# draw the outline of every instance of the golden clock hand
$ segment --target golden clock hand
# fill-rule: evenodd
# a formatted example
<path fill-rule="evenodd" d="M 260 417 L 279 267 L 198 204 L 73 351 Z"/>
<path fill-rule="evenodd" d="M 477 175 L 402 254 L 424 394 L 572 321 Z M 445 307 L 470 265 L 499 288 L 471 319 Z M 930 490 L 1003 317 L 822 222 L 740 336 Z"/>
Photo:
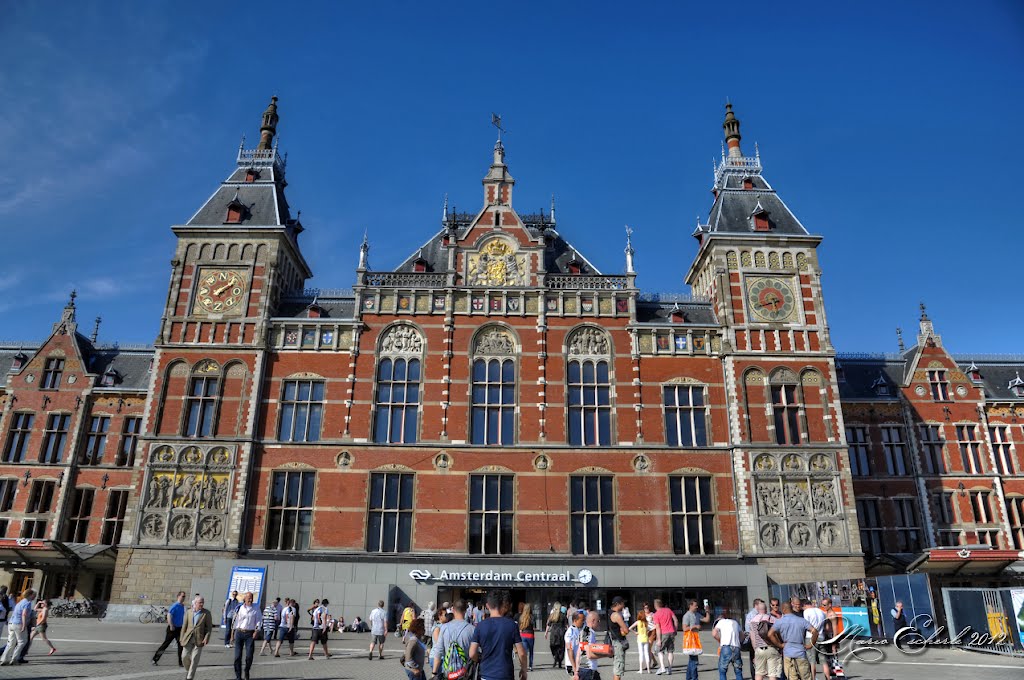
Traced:
<path fill-rule="evenodd" d="M 214 295 L 218 295 L 218 296 L 225 290 L 233 285 L 233 282 L 228 282 L 228 283 L 221 287 L 213 291 Z"/>

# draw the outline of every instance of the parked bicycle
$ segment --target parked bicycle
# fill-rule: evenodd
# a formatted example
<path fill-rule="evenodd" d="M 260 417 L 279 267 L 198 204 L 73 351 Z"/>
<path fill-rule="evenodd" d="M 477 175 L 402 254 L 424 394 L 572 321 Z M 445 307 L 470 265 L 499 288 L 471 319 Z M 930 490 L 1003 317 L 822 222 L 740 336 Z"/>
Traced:
<path fill-rule="evenodd" d="M 49 615 L 55 617 L 79 618 L 84 617 L 102 617 L 99 606 L 89 599 L 85 599 L 80 601 L 74 600 L 69 600 L 55 603 L 50 609 Z"/>
<path fill-rule="evenodd" d="M 148 610 L 142 612 L 139 617 L 140 622 L 144 624 L 149 623 L 157 623 L 166 622 L 167 619 L 168 609 L 165 605 L 160 607 L 151 604 Z"/>

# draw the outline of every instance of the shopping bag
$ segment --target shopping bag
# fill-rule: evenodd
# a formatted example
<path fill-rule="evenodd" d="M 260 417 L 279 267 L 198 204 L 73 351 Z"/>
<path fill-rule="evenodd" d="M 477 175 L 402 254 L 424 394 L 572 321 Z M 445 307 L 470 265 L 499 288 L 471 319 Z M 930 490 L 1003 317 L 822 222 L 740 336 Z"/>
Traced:
<path fill-rule="evenodd" d="M 683 635 L 683 642 L 681 652 L 685 655 L 689 655 L 693 656 L 702 654 L 702 645 L 698 633 L 695 631 L 686 631 Z"/>

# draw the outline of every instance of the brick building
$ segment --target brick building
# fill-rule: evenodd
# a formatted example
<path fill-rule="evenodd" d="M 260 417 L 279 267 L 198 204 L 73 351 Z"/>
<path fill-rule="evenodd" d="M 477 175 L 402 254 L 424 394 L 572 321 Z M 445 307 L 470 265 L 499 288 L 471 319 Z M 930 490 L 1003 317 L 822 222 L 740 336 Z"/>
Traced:
<path fill-rule="evenodd" d="M 6 528 L 0 559 L 21 561 L 22 573 L 57 580 L 44 555 L 74 549 L 116 561 L 111 597 L 118 611 L 128 615 L 142 598 L 164 598 L 178 588 L 221 595 L 233 565 L 266 566 L 270 594 L 330 598 L 337 613 L 364 616 L 376 599 L 437 601 L 503 584 L 541 612 L 550 601 L 699 596 L 735 606 L 775 582 L 854 578 L 865 574 L 861 542 L 876 535 L 858 529 L 846 428 L 877 394 L 852 389 L 855 371 L 896 371 L 891 361 L 851 360 L 838 371 L 828 329 L 816 250 L 822 239 L 805 228 L 763 177 L 760 157 L 741 154 L 739 123 L 728 106 L 724 126 L 728 150 L 717 167 L 710 218 L 693 232 L 699 247 L 686 276 L 693 295 L 657 296 L 637 290 L 628 232 L 622 274 L 606 274 L 570 243 L 554 213 L 520 214 L 512 207 L 515 183 L 498 139 L 477 213 L 448 211 L 393 272 L 371 269 L 369 243 L 362 243 L 351 289 L 312 288 L 299 240 L 304 227 L 285 201 L 285 162 L 274 141 L 278 119 L 276 98 L 264 113 L 258 147 L 238 150 L 236 167 L 193 217 L 173 229 L 178 240 L 157 342 L 148 352 L 98 348 L 74 330 L 73 302 L 44 346 L 0 352 L 10 364 L 0 424 L 6 452 L 0 466 L 0 520 Z M 111 465 L 100 485 L 98 465 L 85 464 L 93 402 L 142 417 L 136 465 Z M 115 481 L 128 492 L 120 541 L 98 536 L 98 516 L 71 542 L 66 539 L 80 490 L 91 489 L 94 516 Z M 60 408 L 68 410 L 72 455 L 61 464 L 37 463 L 45 418 Z M 57 477 L 45 530 L 25 529 L 38 514 L 22 482 Z M 73 356 L 79 374 L 99 355 L 83 383 L 45 387 L 51 359 Z M 980 415 L 994 397 L 972 383 L 968 405 L 953 384 L 949 407 Z M 915 391 L 893 380 L 893 404 L 905 409 Z M 920 482 L 893 479 L 890 490 L 921 490 Z M 929 545 L 930 520 L 920 517 L 921 547 Z M 110 446 L 122 425 L 111 412 Z M 117 374 L 116 384 L 106 385 L 108 364 Z M 996 540 L 1012 541 L 1006 524 Z M 1020 425 L 1004 433 L 1020 441 Z"/>

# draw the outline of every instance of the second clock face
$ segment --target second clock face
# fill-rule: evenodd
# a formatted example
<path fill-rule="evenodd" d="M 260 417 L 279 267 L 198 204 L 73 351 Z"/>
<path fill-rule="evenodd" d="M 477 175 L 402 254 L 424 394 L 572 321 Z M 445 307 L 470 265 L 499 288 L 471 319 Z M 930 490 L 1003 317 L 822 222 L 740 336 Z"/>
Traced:
<path fill-rule="evenodd" d="M 204 269 L 201 273 L 196 301 L 196 309 L 215 314 L 233 313 L 240 313 L 242 308 L 247 286 L 245 274 L 234 270 Z"/>
<path fill-rule="evenodd" d="M 749 308 L 753 317 L 761 321 L 780 322 L 791 320 L 796 309 L 796 298 L 789 283 L 781 279 L 770 277 L 749 278 L 747 285 L 747 297 Z"/>

